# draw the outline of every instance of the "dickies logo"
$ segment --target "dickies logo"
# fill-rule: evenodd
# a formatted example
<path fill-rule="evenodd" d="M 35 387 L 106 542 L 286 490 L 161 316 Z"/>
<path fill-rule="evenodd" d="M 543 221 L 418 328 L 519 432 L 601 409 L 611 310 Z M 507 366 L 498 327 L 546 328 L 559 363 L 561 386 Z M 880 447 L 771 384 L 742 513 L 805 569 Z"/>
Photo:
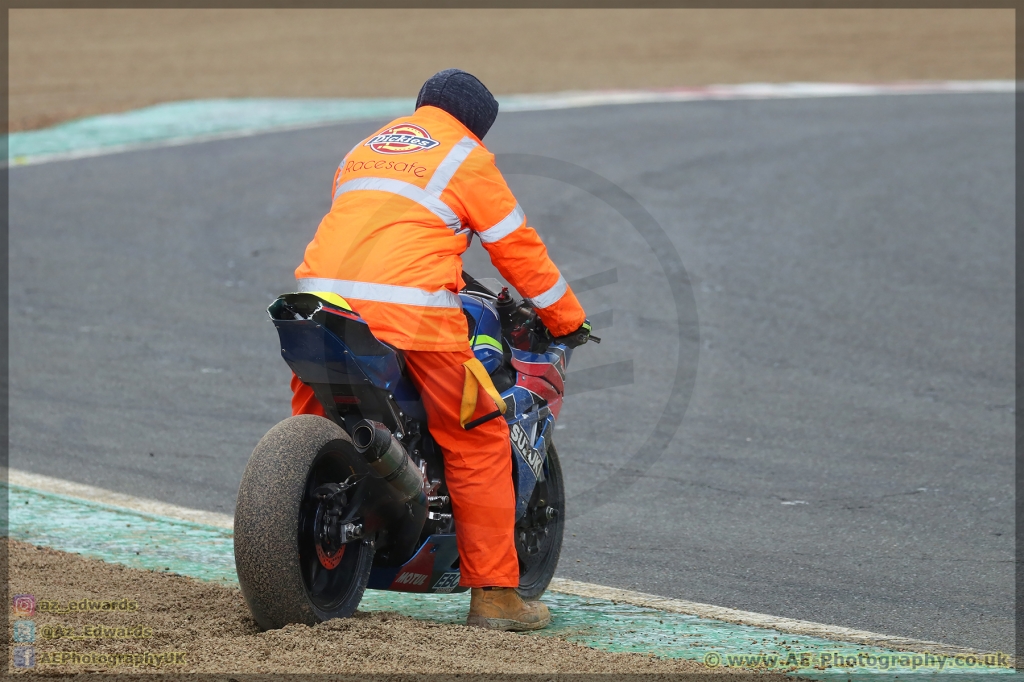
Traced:
<path fill-rule="evenodd" d="M 439 141 L 433 139 L 425 129 L 413 124 L 400 124 L 384 129 L 364 144 L 376 152 L 384 154 L 404 154 L 431 149 L 439 145 Z"/>

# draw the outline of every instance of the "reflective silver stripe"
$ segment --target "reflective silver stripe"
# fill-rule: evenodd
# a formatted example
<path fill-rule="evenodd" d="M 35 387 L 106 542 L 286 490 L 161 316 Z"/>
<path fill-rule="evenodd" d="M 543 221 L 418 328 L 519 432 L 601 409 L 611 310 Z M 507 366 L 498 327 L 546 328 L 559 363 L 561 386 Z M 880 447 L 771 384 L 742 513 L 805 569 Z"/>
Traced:
<path fill-rule="evenodd" d="M 538 296 L 530 298 L 536 308 L 545 308 L 550 306 L 557 302 L 567 292 L 568 285 L 565 279 L 560 275 L 558 281 L 549 289 Z"/>
<path fill-rule="evenodd" d="M 451 208 L 435 195 L 429 193 L 413 184 L 394 179 L 374 177 L 367 177 L 348 181 L 340 185 L 335 193 L 335 201 L 343 193 L 356 190 L 375 190 L 393 193 L 409 199 L 421 205 L 442 220 L 448 228 L 458 231 L 461 227 L 461 221 Z"/>
<path fill-rule="evenodd" d="M 478 233 L 482 243 L 493 243 L 507 236 L 518 229 L 522 225 L 525 220 L 525 214 L 518 203 L 510 214 L 493 226 Z"/>
<path fill-rule="evenodd" d="M 461 165 L 472 151 L 479 145 L 467 135 L 455 145 L 437 167 L 425 188 L 426 191 L 439 197 L 451 180 Z"/>
<path fill-rule="evenodd" d="M 297 280 L 299 292 L 331 292 L 346 298 L 426 307 L 445 308 L 461 308 L 461 301 L 457 295 L 445 289 L 434 292 L 429 292 L 419 288 L 324 278 L 305 278 Z"/>

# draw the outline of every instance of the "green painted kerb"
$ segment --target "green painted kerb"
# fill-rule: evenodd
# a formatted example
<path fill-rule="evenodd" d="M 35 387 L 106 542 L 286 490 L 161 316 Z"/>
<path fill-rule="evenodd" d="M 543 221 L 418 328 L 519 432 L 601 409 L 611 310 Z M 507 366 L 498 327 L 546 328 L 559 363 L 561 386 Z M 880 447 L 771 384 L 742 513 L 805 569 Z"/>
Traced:
<path fill-rule="evenodd" d="M 40 130 L 11 133 L 9 137 L 9 163 L 16 165 L 49 156 L 107 150 L 125 147 L 143 147 L 147 145 L 285 128 L 376 118 L 392 118 L 413 113 L 415 101 L 407 98 L 335 99 L 310 99 L 241 98 L 180 101 L 157 105 L 127 112 L 83 118 Z"/>
<path fill-rule="evenodd" d="M 8 162 L 14 166 L 43 161 L 48 159 L 91 155 L 170 144 L 185 143 L 220 137 L 228 137 L 301 127 L 377 119 L 386 120 L 412 114 L 416 100 L 410 98 L 223 98 L 170 102 L 124 112 L 100 115 L 74 120 L 43 129 L 8 134 Z M 526 110 L 558 105 L 561 99 L 555 95 L 513 95 L 498 97 L 504 111 Z"/>
<path fill-rule="evenodd" d="M 892 662 L 893 651 L 783 633 L 596 599 L 591 599 L 550 592 L 544 597 L 553 614 L 553 625 L 538 635 L 557 636 L 602 650 L 643 653 L 702 661 L 740 662 L 737 655 L 764 656 L 763 661 L 774 661 L 776 669 L 784 669 L 787 662 L 805 663 L 809 660 L 842 660 L 852 666 L 822 670 L 802 669 L 794 673 L 801 677 L 836 680 L 868 674 L 872 680 L 921 679 L 934 671 L 914 670 L 913 654 L 907 654 L 905 667 L 897 661 L 882 675 L 879 661 Z M 172 572 L 222 584 L 238 585 L 233 562 L 233 538 L 230 530 L 171 519 L 16 486 L 7 486 L 11 538 L 146 570 Z M 449 623 L 465 622 L 469 595 L 418 595 L 368 590 L 360 608 L 366 611 L 394 611 L 414 618 Z M 1014 674 L 1006 668 L 989 667 L 944 672 L 996 675 Z"/>

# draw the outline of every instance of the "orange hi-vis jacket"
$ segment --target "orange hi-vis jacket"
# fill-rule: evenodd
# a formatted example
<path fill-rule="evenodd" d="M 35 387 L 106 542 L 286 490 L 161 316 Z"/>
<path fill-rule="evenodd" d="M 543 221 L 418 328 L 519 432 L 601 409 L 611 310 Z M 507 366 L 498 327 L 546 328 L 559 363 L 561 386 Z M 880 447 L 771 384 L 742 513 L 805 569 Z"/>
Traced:
<path fill-rule="evenodd" d="M 494 163 L 494 157 L 461 122 L 439 108 L 424 106 L 408 117 L 398 119 L 357 145 L 345 157 L 335 175 L 331 210 L 323 219 L 295 274 L 300 292 L 332 292 L 349 301 L 379 339 L 403 350 L 454 351 L 468 348 L 468 328 L 457 293 L 463 286 L 461 257 L 475 234 L 488 252 L 493 264 L 520 294 L 530 299 L 554 337 L 572 333 L 584 322 L 585 312 L 553 262 Z"/>

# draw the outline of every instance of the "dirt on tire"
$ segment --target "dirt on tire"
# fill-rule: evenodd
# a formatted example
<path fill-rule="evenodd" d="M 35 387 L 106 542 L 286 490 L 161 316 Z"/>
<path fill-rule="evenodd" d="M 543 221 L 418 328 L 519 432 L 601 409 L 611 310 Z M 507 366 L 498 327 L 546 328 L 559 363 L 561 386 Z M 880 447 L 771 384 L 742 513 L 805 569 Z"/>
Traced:
<path fill-rule="evenodd" d="M 242 591 L 257 621 L 267 628 L 279 627 L 287 623 L 315 624 L 319 621 L 304 587 L 300 562 L 299 532 L 296 527 L 310 466 L 322 450 L 332 444 L 337 448 L 351 446 L 348 434 L 333 421 L 314 415 L 297 415 L 282 421 L 273 427 L 260 441 L 249 460 L 241 481 L 236 506 L 234 536 L 235 562 Z M 350 615 L 363 594 L 372 559 L 372 550 L 356 544 L 350 551 L 360 553 L 356 574 L 344 614 L 332 610 L 330 615 Z"/>
<path fill-rule="evenodd" d="M 330 620 L 315 626 L 295 625 L 263 633 L 259 630 L 238 590 L 173 574 L 144 571 L 8 540 L 0 546 L 9 549 L 9 594 L 34 594 L 38 611 L 31 617 L 36 626 L 35 669 L 9 668 L 10 673 L 57 676 L 91 672 L 102 673 L 308 673 L 369 676 L 431 674 L 434 681 L 457 675 L 543 673 L 644 674 L 646 679 L 686 679 L 682 675 L 712 672 L 699 663 L 641 655 L 598 651 L 554 637 L 495 632 L 462 626 L 420 621 L 393 613 L 357 613 L 354 618 Z M 100 653 L 110 654 L 183 653 L 185 664 L 159 666 L 40 664 L 44 657 L 55 652 Z M 86 627 L 128 628 L 144 635 L 134 639 L 47 639 L 60 627 L 72 627 L 81 635 Z M 92 610 L 58 613 L 41 611 L 42 605 L 79 603 L 83 600 L 116 602 L 134 609 Z M 759 680 L 787 680 L 781 675 L 759 676 Z M 19 617 L 12 610 L 12 622 Z"/>

